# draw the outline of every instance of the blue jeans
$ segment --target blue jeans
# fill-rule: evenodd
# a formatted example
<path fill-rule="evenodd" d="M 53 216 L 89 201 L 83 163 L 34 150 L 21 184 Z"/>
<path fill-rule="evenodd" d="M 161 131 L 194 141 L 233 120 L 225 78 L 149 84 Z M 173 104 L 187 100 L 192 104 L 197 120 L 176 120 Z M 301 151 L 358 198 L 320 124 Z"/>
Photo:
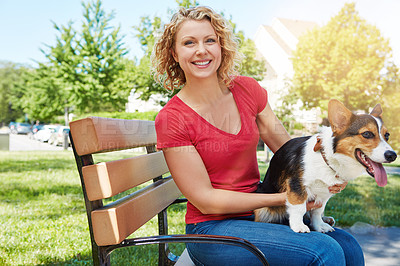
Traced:
<path fill-rule="evenodd" d="M 298 233 L 294 232 L 286 225 L 254 222 L 254 216 L 249 216 L 219 221 L 210 221 L 194 224 L 188 224 L 186 227 L 186 234 L 207 234 L 239 237 L 249 241 L 260 249 L 265 255 L 270 265 L 333 265 L 337 266 L 344 265 L 364 265 L 364 258 L 362 250 L 359 244 L 351 235 L 344 231 L 339 229 L 326 234 L 313 231 L 310 233 Z M 248 266 L 261 264 L 257 258 L 250 252 L 242 248 L 234 246 L 218 244 L 207 244 L 189 243 L 185 245 L 191 258 L 196 265 L 243 265 Z"/>

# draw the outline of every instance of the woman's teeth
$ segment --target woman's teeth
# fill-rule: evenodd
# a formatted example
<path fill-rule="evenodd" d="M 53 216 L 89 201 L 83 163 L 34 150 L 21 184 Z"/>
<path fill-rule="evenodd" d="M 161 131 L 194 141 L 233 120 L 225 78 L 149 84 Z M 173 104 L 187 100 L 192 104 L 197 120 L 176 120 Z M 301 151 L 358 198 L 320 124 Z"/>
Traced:
<path fill-rule="evenodd" d="M 193 62 L 193 64 L 203 66 L 201 65 L 206 65 L 210 63 L 210 61 L 203 61 L 199 62 Z"/>

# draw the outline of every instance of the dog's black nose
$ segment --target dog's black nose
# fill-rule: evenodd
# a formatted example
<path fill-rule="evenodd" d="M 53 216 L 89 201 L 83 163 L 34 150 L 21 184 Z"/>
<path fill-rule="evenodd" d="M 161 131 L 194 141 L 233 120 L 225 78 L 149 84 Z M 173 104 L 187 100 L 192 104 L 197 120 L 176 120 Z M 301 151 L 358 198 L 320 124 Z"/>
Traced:
<path fill-rule="evenodd" d="M 384 154 L 385 158 L 388 162 L 392 162 L 396 160 L 397 156 L 397 154 L 393 151 L 386 151 Z"/>

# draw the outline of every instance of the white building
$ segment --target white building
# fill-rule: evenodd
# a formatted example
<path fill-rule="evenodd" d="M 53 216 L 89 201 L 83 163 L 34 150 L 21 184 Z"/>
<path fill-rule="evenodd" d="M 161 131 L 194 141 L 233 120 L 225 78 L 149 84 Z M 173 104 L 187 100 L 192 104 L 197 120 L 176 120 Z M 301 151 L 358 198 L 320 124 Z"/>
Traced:
<path fill-rule="evenodd" d="M 318 26 L 315 22 L 295 20 L 279 18 L 275 18 L 270 25 L 261 25 L 255 34 L 254 41 L 259 54 L 263 57 L 266 62 L 267 71 L 264 79 L 259 84 L 268 90 L 269 102 L 272 108 L 285 104 L 280 101 L 280 97 L 288 93 L 285 84 L 293 77 L 293 69 L 291 59 L 292 51 L 296 49 L 299 37 L 309 31 Z M 300 110 L 301 101 L 298 108 L 294 112 L 296 120 L 304 124 L 307 130 L 314 131 L 318 124 L 318 114 L 317 110 L 309 111 Z"/>
<path fill-rule="evenodd" d="M 159 103 L 159 101 L 167 101 L 167 99 L 161 95 L 157 94 L 152 95 L 148 101 L 144 101 L 139 99 L 140 95 L 141 94 L 137 93 L 133 90 L 132 89 L 128 98 L 128 102 L 126 105 L 126 112 L 132 113 L 135 112 L 157 111 L 161 111 L 162 107 Z"/>

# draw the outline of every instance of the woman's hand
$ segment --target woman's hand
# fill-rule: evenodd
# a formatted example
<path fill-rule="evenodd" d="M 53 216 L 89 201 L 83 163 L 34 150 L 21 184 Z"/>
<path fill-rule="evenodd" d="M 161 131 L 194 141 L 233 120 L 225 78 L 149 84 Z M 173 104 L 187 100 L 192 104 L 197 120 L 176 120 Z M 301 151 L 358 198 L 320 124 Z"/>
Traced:
<path fill-rule="evenodd" d="M 322 202 L 308 201 L 306 204 L 307 211 L 308 211 L 320 208 L 322 207 Z"/>
<path fill-rule="evenodd" d="M 329 192 L 334 194 L 339 193 L 347 186 L 348 182 L 345 182 L 341 184 L 336 184 L 334 185 L 329 187 Z"/>

